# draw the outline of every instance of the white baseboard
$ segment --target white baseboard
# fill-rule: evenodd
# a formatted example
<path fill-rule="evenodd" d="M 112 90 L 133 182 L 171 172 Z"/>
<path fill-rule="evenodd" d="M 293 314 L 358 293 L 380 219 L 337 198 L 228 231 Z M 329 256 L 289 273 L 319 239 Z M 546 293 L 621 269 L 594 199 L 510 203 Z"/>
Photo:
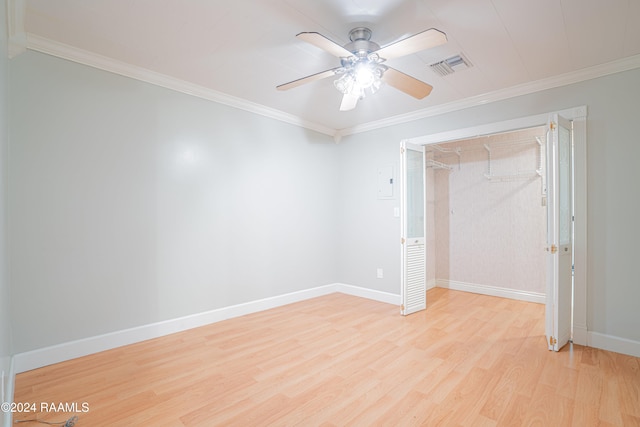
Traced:
<path fill-rule="evenodd" d="M 636 341 L 610 335 L 589 331 L 587 334 L 587 346 L 614 352 L 628 355 L 636 357 L 640 357 L 640 341 Z"/>
<path fill-rule="evenodd" d="M 436 281 L 436 286 L 438 287 L 486 295 L 506 298 L 531 302 L 544 304 L 546 302 L 544 293 L 532 292 L 485 285 L 455 281 L 438 279 Z"/>
<path fill-rule="evenodd" d="M 346 294 L 365 298 L 391 304 L 397 305 L 401 305 L 401 296 L 397 294 L 374 290 L 351 285 L 343 284 L 336 284 L 336 291 Z"/>
<path fill-rule="evenodd" d="M 336 283 L 245 303 L 178 318 L 96 336 L 60 344 L 17 354 L 13 358 L 13 368 L 15 374 L 99 352 L 155 338 L 225 320 L 337 292 L 371 299 L 392 304 L 400 305 L 400 296 L 384 292 L 372 290 L 350 285 Z"/>
<path fill-rule="evenodd" d="M 437 283 L 436 279 L 428 279 L 426 285 L 426 290 L 429 290 L 434 288 L 437 287 Z"/>

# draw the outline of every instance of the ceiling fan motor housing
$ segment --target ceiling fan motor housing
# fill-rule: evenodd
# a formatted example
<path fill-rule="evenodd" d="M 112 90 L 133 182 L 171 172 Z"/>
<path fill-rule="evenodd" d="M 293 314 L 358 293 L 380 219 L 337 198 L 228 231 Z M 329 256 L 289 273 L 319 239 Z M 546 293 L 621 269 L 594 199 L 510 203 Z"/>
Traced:
<path fill-rule="evenodd" d="M 381 48 L 377 43 L 370 41 L 372 32 L 369 28 L 363 27 L 358 27 L 350 30 L 349 37 L 351 42 L 345 45 L 344 48 L 352 53 L 359 58 L 365 58 L 372 52 L 379 50 Z"/>

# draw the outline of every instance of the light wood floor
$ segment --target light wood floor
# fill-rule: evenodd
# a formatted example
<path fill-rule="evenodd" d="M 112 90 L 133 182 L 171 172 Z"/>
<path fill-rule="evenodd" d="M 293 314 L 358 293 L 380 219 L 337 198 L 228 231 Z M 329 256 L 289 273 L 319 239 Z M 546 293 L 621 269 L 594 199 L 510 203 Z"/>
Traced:
<path fill-rule="evenodd" d="M 318 426 L 422 425 L 433 426 L 640 426 L 640 359 L 579 346 L 568 346 L 558 354 L 546 350 L 544 335 L 544 309 L 542 305 L 434 288 L 428 294 L 429 310 L 406 317 L 400 316 L 398 307 L 342 294 L 334 294 L 164 337 L 20 374 L 16 378 L 15 402 L 88 402 L 90 412 L 80 413 L 76 426 L 232 426 L 283 425 Z M 52 421 L 64 420 L 71 414 L 38 414 L 39 418 Z M 31 418 L 34 414 L 16 414 L 15 420 Z"/>

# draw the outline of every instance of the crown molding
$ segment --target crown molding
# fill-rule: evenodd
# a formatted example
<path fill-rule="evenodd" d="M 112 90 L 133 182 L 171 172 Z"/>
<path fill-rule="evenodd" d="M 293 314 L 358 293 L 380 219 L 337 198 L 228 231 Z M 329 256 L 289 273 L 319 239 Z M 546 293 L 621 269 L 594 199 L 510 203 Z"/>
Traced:
<path fill-rule="evenodd" d="M 14 43 L 19 54 L 21 47 L 51 55 L 184 93 L 219 103 L 331 136 L 337 144 L 345 136 L 356 134 L 409 122 L 524 95 L 588 80 L 633 69 L 640 68 L 640 55 L 635 55 L 619 60 L 586 68 L 556 76 L 522 84 L 403 114 L 342 129 L 334 129 L 291 114 L 182 80 L 86 51 L 29 33 L 25 33 L 20 17 L 24 15 L 24 0 L 9 0 L 11 21 L 13 21 Z"/>
<path fill-rule="evenodd" d="M 198 97 L 253 113 L 314 131 L 331 136 L 335 136 L 335 129 L 305 120 L 297 116 L 274 109 L 179 79 L 126 63 L 104 56 L 90 52 L 29 33 L 26 33 L 26 48 L 124 76 Z"/>
<path fill-rule="evenodd" d="M 546 90 L 634 69 L 640 68 L 640 55 L 635 55 L 626 58 L 543 79 L 518 85 L 503 89 L 431 107 L 405 114 L 398 115 L 352 127 L 339 130 L 335 133 L 341 137 L 369 131 L 422 119 L 464 109 Z"/>

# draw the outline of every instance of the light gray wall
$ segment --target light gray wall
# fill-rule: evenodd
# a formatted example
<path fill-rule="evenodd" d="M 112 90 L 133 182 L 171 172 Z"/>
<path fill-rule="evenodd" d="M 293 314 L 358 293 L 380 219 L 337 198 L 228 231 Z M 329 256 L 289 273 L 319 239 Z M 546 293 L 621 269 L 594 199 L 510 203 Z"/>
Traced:
<path fill-rule="evenodd" d="M 399 243 L 399 221 L 391 215 L 391 206 L 400 202 L 377 201 L 375 174 L 378 166 L 399 160 L 398 143 L 403 139 L 501 121 L 584 105 L 588 106 L 587 142 L 588 160 L 588 329 L 595 332 L 640 341 L 640 283 L 637 270 L 638 245 L 640 233 L 637 220 L 640 216 L 640 199 L 637 186 L 640 181 L 640 169 L 636 166 L 640 155 L 640 123 L 637 118 L 640 107 L 640 70 L 634 70 L 584 82 L 442 115 L 388 128 L 345 137 L 340 145 L 341 211 L 338 275 L 341 281 L 393 293 L 400 292 L 399 275 L 400 252 Z M 375 270 L 383 262 L 386 268 L 384 280 L 375 280 Z"/>
<path fill-rule="evenodd" d="M 195 313 L 337 282 L 335 255 L 337 212 L 335 201 L 337 167 L 335 143 L 329 137 L 229 107 L 34 52 L 28 52 L 11 60 L 9 191 L 11 285 L 13 292 L 14 347 L 16 353 Z"/>
<path fill-rule="evenodd" d="M 6 398 L 8 389 L 11 351 L 11 328 L 10 315 L 11 299 L 9 284 L 7 279 L 6 246 L 6 206 L 7 194 L 6 189 L 7 185 L 6 164 L 7 145 L 8 137 L 7 112 L 8 72 L 8 65 L 6 13 L 6 0 L 0 0 L 0 373 L 3 379 L 0 385 L 2 395 Z M 0 423 L 4 417 L 0 412 Z"/>
<path fill-rule="evenodd" d="M 340 237 L 338 244 L 338 276 L 341 283 L 400 294 L 400 262 L 400 219 L 394 216 L 394 208 L 399 206 L 400 201 L 397 175 L 400 162 L 399 144 L 401 137 L 391 129 L 384 129 L 379 131 L 346 138 L 337 146 L 340 178 L 339 199 L 340 220 L 338 226 Z M 393 165 L 395 176 L 394 199 L 378 199 L 378 168 Z M 382 268 L 384 276 L 381 280 L 377 278 L 377 268 Z"/>

